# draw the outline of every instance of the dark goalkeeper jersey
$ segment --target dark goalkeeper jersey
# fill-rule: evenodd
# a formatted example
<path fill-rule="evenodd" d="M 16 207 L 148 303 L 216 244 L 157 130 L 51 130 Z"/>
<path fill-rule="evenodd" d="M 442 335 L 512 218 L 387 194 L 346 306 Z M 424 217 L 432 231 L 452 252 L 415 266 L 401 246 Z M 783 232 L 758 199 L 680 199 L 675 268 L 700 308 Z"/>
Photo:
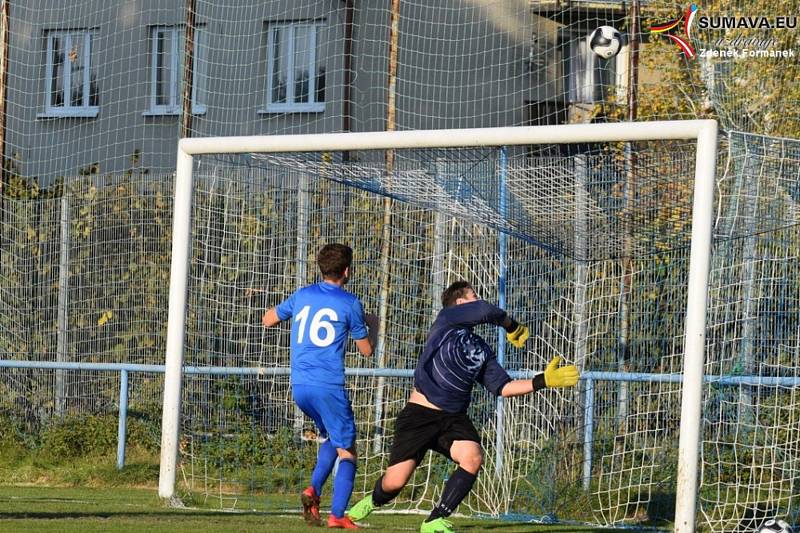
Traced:
<path fill-rule="evenodd" d="M 511 379 L 507 372 L 500 366 L 492 349 L 481 337 L 472 332 L 472 327 L 481 324 L 501 325 L 507 315 L 504 310 L 482 300 L 442 308 L 430 330 L 415 372 L 415 388 L 426 396 L 429 401 L 446 412 L 455 413 L 465 412 L 469 406 L 473 384 L 479 382 L 494 395 L 499 395 L 504 387 Z"/>

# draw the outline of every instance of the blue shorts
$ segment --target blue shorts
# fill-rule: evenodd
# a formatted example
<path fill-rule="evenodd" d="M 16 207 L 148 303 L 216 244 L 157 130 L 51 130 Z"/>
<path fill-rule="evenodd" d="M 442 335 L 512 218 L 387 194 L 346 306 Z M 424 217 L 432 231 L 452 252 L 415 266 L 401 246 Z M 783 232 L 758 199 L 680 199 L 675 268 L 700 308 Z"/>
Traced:
<path fill-rule="evenodd" d="M 347 392 L 344 388 L 330 388 L 307 385 L 292 385 L 292 391 L 295 402 L 305 414 L 313 420 L 320 431 L 321 436 L 330 439 L 331 444 L 337 448 L 348 449 L 354 447 L 356 439 L 356 427 L 353 413 Z"/>

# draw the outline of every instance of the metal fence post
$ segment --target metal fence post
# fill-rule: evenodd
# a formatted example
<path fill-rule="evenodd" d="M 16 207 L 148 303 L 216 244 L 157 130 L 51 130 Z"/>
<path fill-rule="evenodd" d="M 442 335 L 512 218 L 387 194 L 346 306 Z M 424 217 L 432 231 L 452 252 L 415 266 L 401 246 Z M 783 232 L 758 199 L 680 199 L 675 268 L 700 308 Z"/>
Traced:
<path fill-rule="evenodd" d="M 68 313 L 69 298 L 70 214 L 70 201 L 65 178 L 61 201 L 60 224 L 60 243 L 57 321 L 57 337 L 56 360 L 65 363 L 68 359 Z M 66 392 L 64 370 L 59 368 L 55 372 L 55 415 L 59 418 L 64 415 Z"/>
<path fill-rule="evenodd" d="M 308 236 L 309 222 L 311 211 L 311 201 L 310 194 L 311 184 L 309 175 L 301 171 L 298 175 L 297 189 L 296 252 L 296 262 L 297 268 L 295 276 L 295 289 L 301 289 L 306 283 L 308 264 L 308 246 L 309 240 Z M 303 436 L 304 414 L 297 404 L 293 404 L 293 431 L 298 443 Z"/>
<path fill-rule="evenodd" d="M 123 369 L 120 373 L 119 413 L 118 426 L 117 461 L 117 469 L 123 469 L 125 461 L 126 439 L 127 412 L 128 404 L 128 370 Z"/>
<path fill-rule="evenodd" d="M 590 487 L 592 467 L 593 416 L 594 410 L 594 383 L 592 379 L 586 379 L 584 390 L 585 399 L 584 410 L 584 452 L 583 485 L 584 491 L 588 491 Z"/>

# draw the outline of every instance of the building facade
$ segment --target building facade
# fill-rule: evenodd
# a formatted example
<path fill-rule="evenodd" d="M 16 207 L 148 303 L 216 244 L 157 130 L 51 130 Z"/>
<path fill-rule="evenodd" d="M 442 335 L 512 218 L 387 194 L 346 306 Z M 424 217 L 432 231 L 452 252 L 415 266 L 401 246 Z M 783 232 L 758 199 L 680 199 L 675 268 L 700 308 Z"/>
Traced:
<path fill-rule="evenodd" d="M 510 126 L 584 120 L 578 112 L 607 97 L 609 87 L 623 85 L 625 54 L 601 65 L 586 45 L 585 33 L 600 22 L 619 20 L 620 11 L 609 8 L 563 8 L 539 2 L 403 1 L 394 12 L 390 2 L 344 0 L 247 2 L 242 0 L 216 2 L 147 0 L 110 3 L 100 0 L 65 5 L 55 0 L 34 0 L 23 4 L 9 3 L 4 142 L 5 157 L 16 173 L 47 184 L 57 177 L 90 173 L 167 172 L 174 170 L 177 141 L 180 136 L 225 136 Z M 191 105 L 184 105 L 185 65 L 191 60 Z"/>

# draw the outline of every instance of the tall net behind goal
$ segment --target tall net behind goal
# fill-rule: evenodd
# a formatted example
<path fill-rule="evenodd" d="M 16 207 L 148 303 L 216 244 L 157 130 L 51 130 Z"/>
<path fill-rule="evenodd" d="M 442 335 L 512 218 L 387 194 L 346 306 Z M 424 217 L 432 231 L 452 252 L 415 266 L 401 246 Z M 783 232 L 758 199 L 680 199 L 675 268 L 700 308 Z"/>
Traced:
<path fill-rule="evenodd" d="M 123 173 L 132 168 L 158 173 L 173 171 L 177 140 L 182 137 L 524 126 L 627 120 L 691 119 L 714 115 L 710 100 L 724 118 L 743 115 L 741 101 L 748 100 L 748 108 L 780 108 L 775 115 L 792 116 L 795 106 L 779 104 L 775 97 L 789 82 L 772 83 L 762 99 L 735 82 L 727 60 L 686 61 L 673 42 L 649 29 L 681 15 L 686 7 L 664 0 L 640 1 L 640 18 L 635 18 L 631 2 L 582 0 L 566 3 L 549 0 L 403 0 L 399 2 L 362 2 L 334 0 L 173 0 L 108 5 L 103 1 L 5 0 L 7 17 L 0 17 L 9 37 L 5 55 L 6 126 L 4 135 L 6 166 L 18 175 L 50 185 L 57 177 L 93 173 Z M 620 52 L 608 60 L 591 51 L 589 37 L 601 25 L 619 31 Z M 760 58 L 734 74 L 762 80 L 775 80 L 785 65 Z M 637 77 L 632 80 L 631 56 L 638 46 Z M 716 34 L 697 31 L 698 40 L 712 41 Z"/>
<path fill-rule="evenodd" d="M 226 507 L 275 505 L 263 494 L 298 491 L 313 464 L 318 443 L 312 424 L 295 411 L 290 396 L 288 329 L 262 329 L 260 314 L 317 277 L 314 254 L 327 241 L 347 242 L 355 249 L 354 275 L 349 287 L 382 321 L 383 341 L 374 361 L 347 353 L 348 382 L 359 430 L 357 493 L 367 492 L 386 466 L 394 419 L 411 390 L 413 370 L 445 286 L 456 279 L 470 279 L 481 297 L 498 302 L 531 328 L 532 337 L 523 351 L 499 345 L 495 328 L 478 328 L 513 375 L 533 377 L 557 353 L 581 367 L 587 378 L 580 388 L 500 401 L 477 388 L 470 412 L 482 437 L 486 460 L 483 473 L 461 512 L 567 519 L 606 524 L 666 518 L 673 511 L 665 501 L 675 494 L 688 267 L 695 160 L 695 142 L 634 143 L 636 158 L 624 144 L 564 145 L 558 155 L 539 156 L 528 147 L 507 148 L 393 150 L 388 169 L 385 151 L 251 155 L 247 167 L 223 156 L 196 157 L 185 364 L 191 366 L 259 367 L 252 376 L 185 376 L 179 489 L 217 499 Z M 452 466 L 441 458 L 429 456 L 393 508 L 423 510 L 436 500 Z"/>

